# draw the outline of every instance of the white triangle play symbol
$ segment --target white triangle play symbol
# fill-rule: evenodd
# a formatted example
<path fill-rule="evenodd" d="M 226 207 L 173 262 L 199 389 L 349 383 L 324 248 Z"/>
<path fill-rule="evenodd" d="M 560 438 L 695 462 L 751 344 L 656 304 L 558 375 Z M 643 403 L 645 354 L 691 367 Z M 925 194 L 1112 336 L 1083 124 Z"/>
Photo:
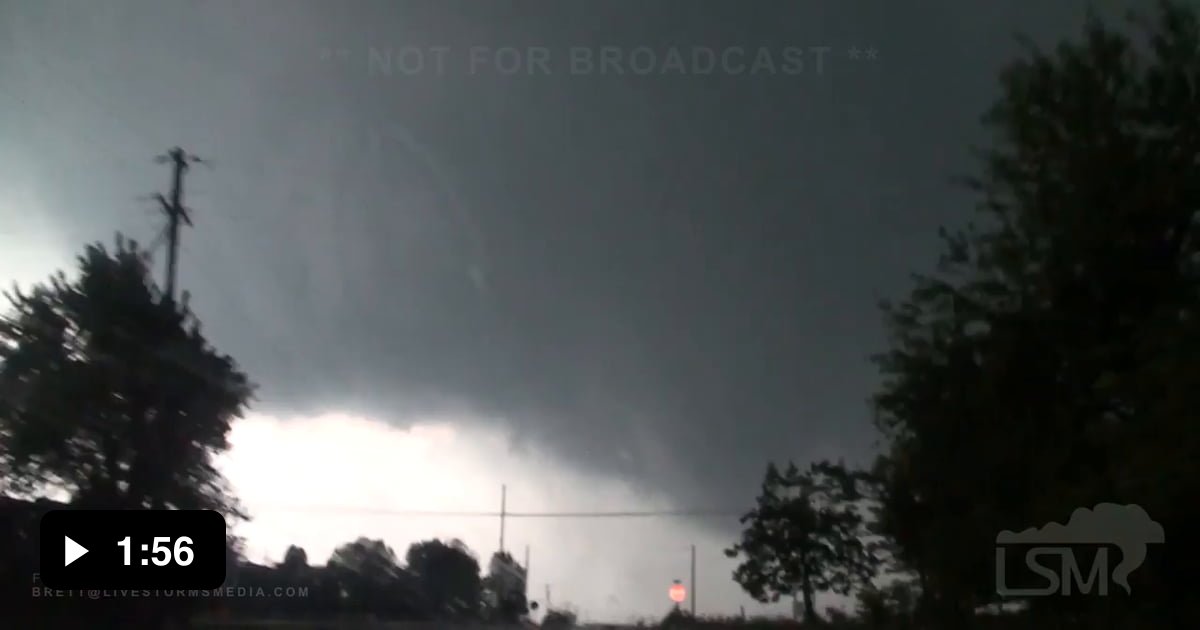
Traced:
<path fill-rule="evenodd" d="M 89 551 L 86 548 L 69 538 L 64 536 L 65 542 L 64 566 L 68 566 L 76 560 L 84 555 Z"/>

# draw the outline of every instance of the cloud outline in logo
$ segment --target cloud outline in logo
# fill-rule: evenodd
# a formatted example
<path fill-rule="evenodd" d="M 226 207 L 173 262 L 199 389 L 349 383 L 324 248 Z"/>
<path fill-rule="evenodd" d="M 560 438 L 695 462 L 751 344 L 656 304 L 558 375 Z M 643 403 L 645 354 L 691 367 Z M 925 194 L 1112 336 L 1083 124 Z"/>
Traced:
<path fill-rule="evenodd" d="M 1147 544 L 1161 544 L 1165 542 L 1165 534 L 1161 524 L 1153 520 L 1143 508 L 1135 504 L 1100 503 L 1091 508 L 1077 508 L 1071 515 L 1066 524 L 1053 521 L 1040 527 L 1033 527 L 1017 532 L 1005 530 L 998 533 L 995 540 L 996 545 L 1017 544 L 1113 544 L 1121 550 L 1121 562 L 1112 570 L 1112 579 L 1129 594 L 1132 590 L 1128 583 L 1128 576 L 1145 562 Z"/>

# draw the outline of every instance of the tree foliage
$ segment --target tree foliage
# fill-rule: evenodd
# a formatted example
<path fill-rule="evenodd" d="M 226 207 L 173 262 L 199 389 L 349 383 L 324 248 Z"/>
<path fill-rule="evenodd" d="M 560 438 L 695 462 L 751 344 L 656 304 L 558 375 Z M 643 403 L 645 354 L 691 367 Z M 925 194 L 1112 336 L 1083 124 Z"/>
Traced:
<path fill-rule="evenodd" d="M 466 546 L 456 539 L 447 543 L 437 539 L 414 543 L 409 549 L 406 556 L 408 568 L 417 579 L 434 616 L 478 616 L 483 592 L 478 561 Z"/>
<path fill-rule="evenodd" d="M 300 573 L 308 568 L 308 561 L 307 554 L 304 549 L 295 545 L 291 545 L 286 550 L 281 564 L 281 568 L 290 573 Z"/>
<path fill-rule="evenodd" d="M 491 620 L 506 623 L 515 623 L 530 612 L 526 594 L 527 586 L 527 569 L 519 565 L 507 551 L 497 551 L 493 555 L 489 564 L 488 573 L 483 579 L 482 584 L 484 599 L 488 602 Z"/>
<path fill-rule="evenodd" d="M 886 381 L 874 400 L 890 452 L 877 468 L 885 482 L 883 529 L 897 541 L 900 557 L 919 574 L 930 603 L 947 615 L 963 615 L 995 598 L 991 555 L 996 533 L 1065 520 L 1074 509 L 1104 501 L 1140 504 L 1170 532 L 1194 529 L 1187 498 L 1200 492 L 1200 437 L 1191 420 L 1200 392 L 1198 209 L 1200 200 L 1200 31 L 1194 14 L 1164 3 L 1155 19 L 1135 19 L 1136 31 L 1127 35 L 1091 20 L 1080 42 L 1064 43 L 1051 53 L 1032 48 L 1002 74 L 1002 96 L 984 120 L 995 135 L 994 146 L 983 152 L 981 173 L 965 181 L 979 195 L 979 219 L 962 230 L 944 231 L 945 253 L 935 274 L 918 277 L 908 299 L 885 306 L 892 347 L 877 360 Z M 1182 602 L 1183 557 L 1147 567 L 1156 597 Z"/>
<path fill-rule="evenodd" d="M 806 620 L 817 619 L 814 597 L 817 593 L 830 592 L 845 595 L 874 576 L 878 563 L 867 542 L 866 520 L 863 513 L 862 476 L 830 462 L 816 462 L 803 472 L 791 463 L 781 472 L 774 464 L 768 465 L 756 507 L 740 519 L 745 527 L 740 541 L 725 552 L 730 557 L 744 557 L 732 576 L 748 594 L 761 602 L 776 601 L 782 596 L 799 593 L 803 596 Z"/>
<path fill-rule="evenodd" d="M 331 579 L 336 584 L 342 609 L 386 615 L 409 615 L 424 608 L 413 576 L 398 564 L 395 552 L 383 540 L 362 537 L 335 549 L 327 564 Z"/>
<path fill-rule="evenodd" d="M 70 280 L 63 272 L 25 292 L 18 289 L 6 294 L 12 309 L 0 319 L 0 466 L 11 491 L 21 492 L 48 487 L 66 489 L 76 504 L 110 507 L 208 508 L 239 516 L 236 503 L 213 464 L 213 456 L 226 450 L 230 423 L 241 414 L 252 394 L 252 385 L 231 358 L 215 351 L 201 333 L 199 322 L 186 306 L 160 296 L 151 278 L 145 254 L 133 243 L 119 238 L 114 252 L 99 244 L 88 247 L 79 260 L 79 276 Z"/>
<path fill-rule="evenodd" d="M 898 622 L 902 623 L 912 617 L 916 611 L 916 594 L 910 581 L 898 580 L 882 586 L 871 585 L 860 590 L 856 593 L 855 617 L 867 623 L 869 627 L 878 628 L 891 627 Z"/>

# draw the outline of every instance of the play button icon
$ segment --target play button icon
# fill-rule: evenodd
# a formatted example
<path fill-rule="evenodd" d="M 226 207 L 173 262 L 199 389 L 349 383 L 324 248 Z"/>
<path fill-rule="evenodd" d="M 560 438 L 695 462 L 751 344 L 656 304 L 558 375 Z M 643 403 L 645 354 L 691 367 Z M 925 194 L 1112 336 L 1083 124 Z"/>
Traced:
<path fill-rule="evenodd" d="M 68 566 L 88 552 L 86 548 L 73 540 L 69 537 L 64 536 L 65 543 L 64 556 L 64 566 Z"/>
<path fill-rule="evenodd" d="M 95 510 L 70 508 L 45 511 L 40 520 L 38 569 L 41 583 L 45 588 L 66 591 L 125 589 L 216 590 L 225 583 L 229 554 L 226 522 L 219 512 L 208 510 L 139 510 L 135 509 Z M 7 628 L 3 613 L 5 596 L 0 594 L 0 628 Z M 167 553 L 169 562 L 159 565 L 163 553 Z M 5 535 L 0 522 L 0 543 Z M 0 552 L 0 566 L 6 559 Z"/>

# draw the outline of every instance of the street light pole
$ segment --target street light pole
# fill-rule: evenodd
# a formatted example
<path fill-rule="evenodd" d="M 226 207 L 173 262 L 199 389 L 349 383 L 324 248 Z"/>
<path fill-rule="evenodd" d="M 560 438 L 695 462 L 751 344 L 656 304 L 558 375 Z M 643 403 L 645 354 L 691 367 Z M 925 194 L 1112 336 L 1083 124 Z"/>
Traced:
<path fill-rule="evenodd" d="M 696 547 L 693 543 L 690 548 L 691 555 L 690 578 L 690 609 L 691 615 L 694 619 L 696 612 Z"/>

